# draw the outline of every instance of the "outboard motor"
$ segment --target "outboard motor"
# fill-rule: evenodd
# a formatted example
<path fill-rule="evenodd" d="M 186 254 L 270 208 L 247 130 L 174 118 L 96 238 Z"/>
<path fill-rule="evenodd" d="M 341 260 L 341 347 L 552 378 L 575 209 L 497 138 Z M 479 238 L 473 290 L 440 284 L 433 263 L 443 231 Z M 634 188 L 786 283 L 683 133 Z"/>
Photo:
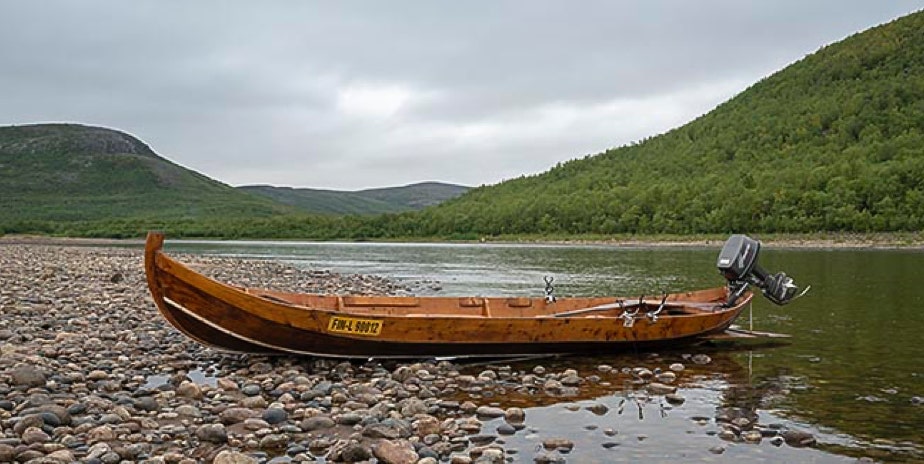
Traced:
<path fill-rule="evenodd" d="M 805 294 L 810 287 L 806 288 L 802 293 L 797 295 L 798 287 L 793 283 L 793 279 L 782 272 L 771 274 L 761 268 L 757 261 L 760 248 L 760 242 L 745 235 L 736 234 L 731 236 L 725 243 L 718 257 L 717 266 L 720 271 L 728 281 L 729 289 L 729 298 L 725 306 L 732 306 L 746 290 L 749 284 L 755 285 L 761 289 L 765 297 L 777 305 L 783 305 Z"/>

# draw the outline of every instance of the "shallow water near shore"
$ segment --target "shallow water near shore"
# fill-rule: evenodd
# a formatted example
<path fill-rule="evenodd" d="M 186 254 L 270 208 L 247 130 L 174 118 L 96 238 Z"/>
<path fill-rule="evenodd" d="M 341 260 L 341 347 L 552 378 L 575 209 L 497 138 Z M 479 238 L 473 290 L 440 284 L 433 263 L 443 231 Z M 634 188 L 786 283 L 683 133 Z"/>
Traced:
<path fill-rule="evenodd" d="M 497 436 L 525 462 L 531 462 L 543 438 L 563 437 L 575 442 L 574 450 L 560 455 L 569 462 L 674 461 L 681 459 L 724 461 L 743 459 L 762 462 L 852 462 L 860 456 L 880 461 L 924 461 L 924 347 L 920 335 L 924 330 L 924 253 L 918 250 L 763 249 L 760 263 L 770 271 L 784 270 L 801 285 L 813 285 L 807 297 L 781 308 L 757 297 L 751 314 L 745 313 L 739 323 L 756 329 L 791 334 L 794 338 L 786 345 L 742 350 L 687 348 L 674 352 L 634 353 L 585 358 L 538 359 L 510 365 L 513 370 L 528 372 L 538 366 L 560 365 L 579 370 L 582 376 L 594 375 L 597 366 L 630 367 L 649 362 L 659 366 L 681 361 L 691 370 L 681 375 L 678 392 L 686 399 L 681 405 L 668 405 L 634 394 L 620 377 L 598 373 L 598 383 L 581 387 L 579 396 L 545 397 L 496 394 L 476 399 L 503 407 L 525 407 L 528 427 L 510 436 Z M 715 268 L 717 249 L 584 246 L 291 243 L 168 241 L 167 251 L 279 260 L 295 267 L 387 276 L 408 285 L 413 293 L 441 295 L 543 295 L 545 276 L 553 276 L 557 295 L 650 295 L 723 284 Z M 752 443 L 724 441 L 718 437 L 717 411 L 730 406 L 756 412 L 759 422 L 807 431 L 819 441 L 813 448 L 778 447 L 768 440 Z M 708 352 L 713 362 L 692 368 L 687 354 Z M 585 408 L 602 403 L 608 411 L 598 416 Z M 483 432 L 492 434 L 499 423 L 487 422 Z M 467 367 L 477 373 L 491 365 Z"/>

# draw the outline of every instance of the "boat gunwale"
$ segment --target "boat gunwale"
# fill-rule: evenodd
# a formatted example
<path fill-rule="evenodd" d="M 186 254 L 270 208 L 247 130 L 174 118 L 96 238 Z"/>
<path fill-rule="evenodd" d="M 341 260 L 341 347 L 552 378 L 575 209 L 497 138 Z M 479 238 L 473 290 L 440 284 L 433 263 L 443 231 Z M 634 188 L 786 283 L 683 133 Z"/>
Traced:
<path fill-rule="evenodd" d="M 341 334 L 321 332 L 314 332 L 308 335 L 336 340 L 354 342 L 377 350 L 375 354 L 360 349 L 359 353 L 342 353 L 320 350 L 305 350 L 259 340 L 225 328 L 219 323 L 208 319 L 181 305 L 175 305 L 176 309 L 188 314 L 197 321 L 247 343 L 258 343 L 261 347 L 278 351 L 274 353 L 259 352 L 265 355 L 299 354 L 343 358 L 373 357 L 382 358 L 418 358 L 428 355 L 436 356 L 471 357 L 502 357 L 506 356 L 552 354 L 560 355 L 582 353 L 599 353 L 603 350 L 612 350 L 622 346 L 644 347 L 669 345 L 699 340 L 711 333 L 722 332 L 733 323 L 737 315 L 717 326 L 706 329 L 700 332 L 683 334 L 677 337 L 645 340 L 562 340 L 556 341 L 499 343 L 438 341 L 434 342 L 417 341 L 409 342 L 390 340 L 373 340 Z M 496 351 L 479 352 L 485 345 L 503 346 Z M 382 354 L 384 347 L 399 348 L 398 353 Z M 435 350 L 444 352 L 422 354 L 420 350 Z M 519 349 L 512 354 L 508 352 L 513 344 Z M 522 348 L 527 346 L 544 348 L 540 350 Z M 240 350 L 232 349 L 230 351 L 240 352 Z M 284 329 L 294 329 L 292 326 Z"/>
<path fill-rule="evenodd" d="M 411 318 L 449 321 L 479 319 L 495 321 L 508 321 L 519 322 L 539 319 L 576 320 L 587 319 L 621 321 L 620 316 L 597 316 L 559 317 L 554 313 L 530 316 L 510 316 L 473 314 L 469 315 L 432 313 L 388 314 L 372 314 L 369 309 L 387 307 L 388 305 L 365 307 L 368 311 L 352 311 L 344 309 L 334 309 L 301 305 L 292 302 L 266 298 L 258 294 L 248 292 L 247 290 L 265 291 L 265 289 L 244 288 L 225 283 L 206 276 L 164 253 L 160 251 L 156 254 L 157 266 L 177 278 L 186 281 L 169 267 L 177 267 L 194 280 L 201 280 L 209 286 L 221 292 L 246 298 L 256 299 L 263 303 L 291 310 L 309 313 L 322 313 L 329 317 L 337 316 L 348 317 L 372 317 L 389 321 L 403 320 Z M 738 310 L 750 301 L 751 297 L 750 293 L 740 299 L 736 305 L 716 310 L 690 314 L 666 314 L 658 318 L 662 320 L 677 318 L 698 318 L 729 313 Z M 690 292 L 677 292 L 669 295 L 679 295 L 710 292 L 718 288 L 711 288 Z M 412 297 L 417 299 L 452 300 L 459 297 Z M 287 293 L 293 295 L 335 297 L 339 295 L 331 295 L 300 293 Z M 190 282 L 192 286 L 204 289 L 205 286 Z M 645 300 L 646 304 L 657 305 L 657 302 Z M 284 322 L 284 320 L 269 318 L 276 322 Z M 696 304 L 704 302 L 686 302 L 692 304 Z M 227 300 L 220 295 L 214 296 Z M 243 310 L 253 313 L 242 307 Z M 398 296 L 397 298 L 409 298 Z M 496 297 L 502 299 L 506 297 Z"/>
<path fill-rule="evenodd" d="M 216 340 L 204 340 L 192 333 L 170 312 L 178 310 L 221 333 L 242 341 L 244 346 L 257 344 L 273 350 L 296 353 L 340 357 L 420 357 L 425 355 L 414 351 L 384 356 L 374 354 L 375 345 L 390 346 L 394 351 L 396 346 L 439 347 L 436 351 L 459 350 L 458 356 L 467 356 L 464 351 L 483 345 L 517 344 L 522 354 L 533 345 L 540 349 L 529 353 L 547 352 L 564 353 L 559 347 L 574 347 L 583 351 L 593 346 L 601 350 L 611 350 L 620 345 L 659 345 L 698 339 L 711 333 L 721 332 L 734 322 L 753 295 L 750 291 L 734 307 L 697 314 L 665 314 L 659 317 L 662 325 L 674 320 L 699 318 L 710 323 L 703 323 L 701 330 L 670 332 L 652 325 L 641 311 L 636 326 L 644 326 L 638 332 L 621 330 L 622 320 L 619 316 L 583 315 L 576 317 L 556 317 L 555 313 L 539 316 L 493 316 L 445 314 L 375 314 L 305 306 L 266 298 L 247 291 L 270 292 L 279 294 L 317 296 L 337 296 L 279 292 L 266 289 L 249 289 L 228 284 L 202 274 L 162 251 L 163 235 L 153 233 L 148 236 L 145 259 L 149 286 L 160 311 L 168 321 L 186 335 L 204 345 L 216 347 Z M 596 338 L 515 338 L 508 342 L 489 337 L 474 341 L 459 339 L 432 339 L 384 337 L 377 339 L 346 333 L 332 333 L 326 323 L 333 317 L 375 318 L 385 323 L 399 323 L 427 321 L 449 323 L 476 321 L 483 323 L 470 328 L 495 329 L 502 323 L 525 323 L 533 326 L 520 326 L 518 330 L 541 328 L 548 323 L 562 328 L 575 320 L 580 324 L 608 324 L 604 327 L 610 335 Z M 295 350 L 249 337 L 197 313 L 195 309 L 164 294 L 164 276 L 201 293 L 203 298 L 216 300 L 251 318 L 305 332 L 305 337 L 318 336 L 359 343 L 371 350 L 371 354 L 342 354 L 320 351 Z M 726 289 L 710 288 L 688 292 L 680 292 L 670 295 L 706 295 Z M 257 302 L 265 310 L 255 312 L 246 304 L 240 305 L 241 301 Z M 459 297 L 403 297 L 398 298 L 459 300 Z M 165 297 L 177 302 L 175 308 L 166 308 Z M 650 330 L 663 331 L 661 336 L 651 335 Z M 312 324 L 306 326 L 304 319 L 312 319 Z M 579 326 L 574 334 L 581 335 Z M 473 354 L 470 356 L 484 356 L 488 354 Z M 229 349 L 219 343 L 218 348 Z"/>
<path fill-rule="evenodd" d="M 312 296 L 334 298 L 342 295 L 286 292 L 256 287 L 239 287 L 231 285 L 231 287 L 258 298 L 300 309 L 327 311 L 358 316 L 371 316 L 373 310 L 380 310 L 384 308 L 406 308 L 419 307 L 421 304 L 356 304 L 348 305 L 351 309 L 333 309 L 317 306 L 311 306 L 286 299 Z M 523 319 L 555 317 L 553 318 L 620 318 L 620 316 L 601 316 L 593 314 L 595 307 L 583 307 L 542 314 L 519 316 L 506 316 L 475 314 L 431 313 L 410 312 L 402 314 L 387 314 L 396 317 L 422 317 L 427 318 L 443 316 L 449 317 L 472 318 L 482 317 L 487 318 Z M 661 317 L 684 317 L 718 313 L 733 309 L 739 305 L 724 308 L 719 299 L 698 301 L 686 300 L 668 300 L 664 305 L 665 311 Z M 598 310 L 602 312 L 630 309 L 641 306 L 654 309 L 661 304 L 660 300 L 644 300 L 640 305 L 636 298 L 610 297 L 564 297 L 560 301 L 612 299 L 604 305 L 618 305 L 621 301 L 625 307 L 614 307 Z M 379 298 L 411 299 L 429 301 L 444 300 L 448 303 L 457 299 L 465 299 L 470 297 L 436 296 L 384 296 Z M 486 300 L 508 300 L 520 298 L 528 298 L 534 302 L 543 298 L 515 297 L 500 297 L 475 297 Z M 678 292 L 667 295 L 671 296 L 688 294 L 697 292 Z M 699 291 L 704 292 L 716 290 L 717 287 Z M 586 313 L 576 313 L 579 311 L 589 311 Z M 377 313 L 376 317 L 385 316 Z M 577 314 L 566 314 L 573 312 Z"/>

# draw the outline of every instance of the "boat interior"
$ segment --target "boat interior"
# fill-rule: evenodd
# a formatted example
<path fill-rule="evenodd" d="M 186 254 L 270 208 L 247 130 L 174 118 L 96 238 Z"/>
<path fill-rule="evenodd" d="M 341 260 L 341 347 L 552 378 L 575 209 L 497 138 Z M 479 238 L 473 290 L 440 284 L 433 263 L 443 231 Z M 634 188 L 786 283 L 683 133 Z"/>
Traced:
<path fill-rule="evenodd" d="M 625 312 L 643 314 L 660 310 L 658 316 L 677 316 L 703 314 L 725 309 L 726 291 L 722 288 L 683 294 L 672 294 L 655 298 L 641 296 L 636 298 L 597 297 L 591 298 L 560 298 L 550 301 L 545 298 L 511 297 L 428 297 L 406 296 L 349 296 L 291 293 L 261 289 L 241 288 L 244 292 L 273 302 L 315 310 L 323 310 L 363 316 L 422 316 L 483 317 L 510 318 L 558 317 L 618 317 Z"/>

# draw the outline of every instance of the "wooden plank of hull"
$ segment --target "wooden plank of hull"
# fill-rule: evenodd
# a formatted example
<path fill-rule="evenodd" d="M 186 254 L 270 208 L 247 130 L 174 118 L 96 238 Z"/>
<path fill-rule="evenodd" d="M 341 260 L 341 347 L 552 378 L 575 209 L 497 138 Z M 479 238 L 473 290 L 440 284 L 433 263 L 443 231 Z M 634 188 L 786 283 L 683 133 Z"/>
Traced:
<path fill-rule="evenodd" d="M 149 233 L 146 245 L 145 265 L 148 285 L 156 306 L 163 317 L 173 326 L 188 337 L 207 347 L 233 352 L 261 354 L 283 354 L 283 353 L 249 342 L 201 321 L 181 309 L 173 302 L 169 301 L 164 297 L 161 284 L 156 278 L 160 274 L 154 265 L 155 261 L 154 256 L 161 249 L 164 235 Z"/>
<path fill-rule="evenodd" d="M 361 316 L 382 320 L 382 332 L 374 337 L 330 333 L 326 331 L 331 317 L 353 315 L 282 304 L 248 294 L 200 275 L 163 255 L 156 237 L 153 243 L 149 237 L 148 270 L 149 284 L 162 312 L 168 320 L 194 339 L 229 349 L 248 352 L 255 346 L 265 350 L 329 356 L 356 357 L 487 356 L 562 353 L 595 353 L 692 341 L 703 335 L 723 330 L 732 323 L 751 296 L 744 298 L 739 306 L 725 310 L 695 315 L 666 316 L 654 324 L 640 318 L 632 328 L 624 328 L 620 319 L 613 317 L 552 318 L 464 318 L 448 316 Z"/>
<path fill-rule="evenodd" d="M 245 340 L 234 334 L 215 327 L 206 322 L 200 320 L 185 311 L 172 301 L 164 301 L 165 308 L 170 315 L 169 320 L 176 322 L 175 326 L 182 327 L 181 332 L 187 335 L 191 333 L 195 335 L 193 339 L 211 348 L 227 351 L 242 353 L 270 355 L 283 355 L 287 353 Z"/>

